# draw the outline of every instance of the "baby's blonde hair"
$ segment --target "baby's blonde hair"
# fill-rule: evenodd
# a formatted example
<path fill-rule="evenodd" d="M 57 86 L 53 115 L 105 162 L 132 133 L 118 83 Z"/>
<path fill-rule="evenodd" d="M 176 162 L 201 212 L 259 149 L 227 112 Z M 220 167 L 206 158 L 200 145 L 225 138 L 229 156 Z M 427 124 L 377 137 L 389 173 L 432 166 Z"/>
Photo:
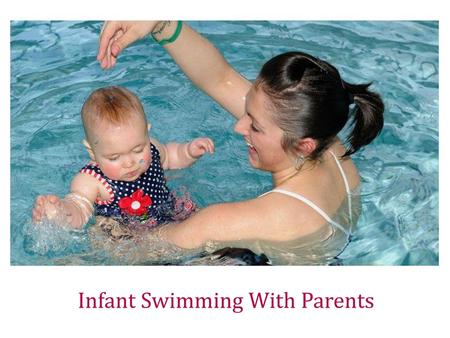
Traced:
<path fill-rule="evenodd" d="M 137 117 L 142 118 L 145 124 L 146 117 L 143 107 L 138 97 L 129 90 L 122 87 L 114 86 L 97 89 L 91 93 L 83 105 L 81 112 L 81 116 L 86 135 L 89 139 L 89 134 L 93 126 L 97 125 L 101 122 L 107 122 L 114 125 L 119 125 L 127 123 L 133 117 Z"/>

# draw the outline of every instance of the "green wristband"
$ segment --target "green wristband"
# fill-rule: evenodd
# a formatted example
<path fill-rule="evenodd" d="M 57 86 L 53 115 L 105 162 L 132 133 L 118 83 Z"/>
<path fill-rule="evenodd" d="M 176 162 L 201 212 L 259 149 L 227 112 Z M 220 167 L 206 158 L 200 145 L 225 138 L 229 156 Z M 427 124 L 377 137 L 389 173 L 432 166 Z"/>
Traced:
<path fill-rule="evenodd" d="M 153 33 L 151 34 L 153 38 L 159 45 L 163 46 L 169 43 L 171 43 L 175 41 L 178 37 L 182 29 L 182 26 L 183 24 L 181 20 L 177 22 L 177 26 L 175 31 L 171 37 L 166 39 L 163 39 L 159 41 L 156 39 Z"/>

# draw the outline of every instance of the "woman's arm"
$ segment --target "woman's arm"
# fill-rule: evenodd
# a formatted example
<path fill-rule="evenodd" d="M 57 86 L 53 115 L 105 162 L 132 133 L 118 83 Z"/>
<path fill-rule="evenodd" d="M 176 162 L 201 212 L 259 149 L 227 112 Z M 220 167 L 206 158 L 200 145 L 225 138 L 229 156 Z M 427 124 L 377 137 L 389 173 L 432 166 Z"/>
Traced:
<path fill-rule="evenodd" d="M 193 83 L 216 101 L 238 119 L 245 113 L 245 97 L 251 87 L 251 83 L 231 67 L 221 54 L 207 39 L 203 37 L 186 24 L 184 24 L 179 36 L 175 42 L 165 45 L 164 47 L 187 76 Z"/>
<path fill-rule="evenodd" d="M 242 202 L 216 204 L 202 209 L 183 222 L 170 224 L 159 230 L 162 238 L 180 247 L 189 249 L 202 246 L 208 241 L 218 241 L 223 242 L 247 240 L 290 241 L 308 235 L 318 229 L 313 223 L 317 224 L 317 215 L 312 215 L 307 206 L 300 204 L 296 200 L 290 201 L 288 197 L 274 194 Z"/>
<path fill-rule="evenodd" d="M 184 23 L 178 38 L 174 41 L 163 46 L 192 82 L 237 118 L 241 117 L 245 111 L 245 97 L 252 84 L 231 67 L 216 48 L 207 40 Z M 100 37 L 99 50 L 97 57 L 103 68 L 109 68 L 115 65 L 119 53 L 134 41 L 142 38 L 152 31 L 158 40 L 171 38 L 177 27 L 177 22 L 163 21 L 158 23 L 138 21 L 134 22 L 126 21 L 111 21 L 104 24 Z"/>

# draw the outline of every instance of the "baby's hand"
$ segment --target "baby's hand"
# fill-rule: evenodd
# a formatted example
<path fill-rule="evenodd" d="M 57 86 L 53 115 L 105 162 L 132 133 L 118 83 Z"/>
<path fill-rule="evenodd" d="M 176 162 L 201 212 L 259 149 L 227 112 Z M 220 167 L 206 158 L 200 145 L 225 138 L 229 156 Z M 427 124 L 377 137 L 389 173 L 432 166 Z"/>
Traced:
<path fill-rule="evenodd" d="M 188 148 L 188 155 L 194 158 L 198 158 L 205 154 L 205 152 L 208 152 L 212 154 L 214 153 L 214 145 L 213 141 L 209 138 L 196 138 L 189 143 Z"/>
<path fill-rule="evenodd" d="M 61 221 L 65 215 L 64 214 L 64 209 L 62 201 L 59 197 L 52 195 L 41 195 L 36 199 L 33 211 L 32 212 L 32 218 L 34 223 L 38 223 L 45 219 L 52 221 Z"/>

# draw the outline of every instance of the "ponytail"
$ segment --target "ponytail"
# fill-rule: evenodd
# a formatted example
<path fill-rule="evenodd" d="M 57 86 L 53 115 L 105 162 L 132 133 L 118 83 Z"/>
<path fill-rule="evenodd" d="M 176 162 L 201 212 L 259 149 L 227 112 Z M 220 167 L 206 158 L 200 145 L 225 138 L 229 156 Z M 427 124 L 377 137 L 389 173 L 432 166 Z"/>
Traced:
<path fill-rule="evenodd" d="M 372 83 L 364 84 L 352 84 L 342 81 L 344 87 L 348 93 L 349 99 L 349 104 L 354 103 L 355 105 L 353 109 L 353 122 L 352 120 L 353 129 L 346 139 L 346 143 L 350 145 L 343 157 L 350 156 L 364 146 L 370 143 L 381 131 L 383 127 L 384 121 L 383 115 L 384 111 L 384 105 L 380 95 L 367 89 Z"/>
<path fill-rule="evenodd" d="M 316 140 L 316 148 L 307 156 L 311 160 L 315 160 L 335 141 L 338 134 L 345 126 L 350 118 L 353 128 L 346 140 L 347 150 L 343 157 L 349 156 L 362 147 L 370 143 L 380 132 L 383 126 L 383 116 L 384 106 L 381 98 L 378 94 L 368 90 L 370 84 L 351 84 L 343 81 L 337 69 L 327 62 L 304 53 L 295 51 L 284 53 L 274 57 L 264 64 L 255 82 L 255 89 L 260 88 L 266 94 L 274 108 L 272 112 L 274 121 L 284 132 L 281 144 L 285 151 L 297 154 L 297 148 L 298 140 L 308 137 Z"/>

